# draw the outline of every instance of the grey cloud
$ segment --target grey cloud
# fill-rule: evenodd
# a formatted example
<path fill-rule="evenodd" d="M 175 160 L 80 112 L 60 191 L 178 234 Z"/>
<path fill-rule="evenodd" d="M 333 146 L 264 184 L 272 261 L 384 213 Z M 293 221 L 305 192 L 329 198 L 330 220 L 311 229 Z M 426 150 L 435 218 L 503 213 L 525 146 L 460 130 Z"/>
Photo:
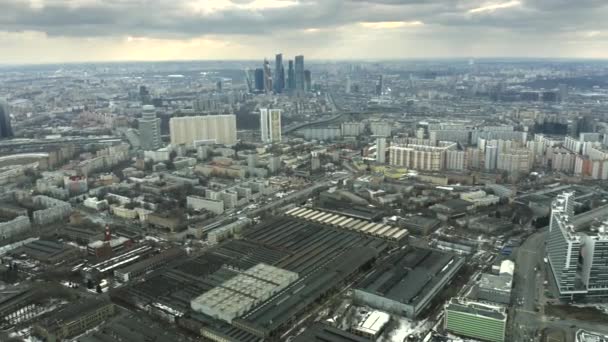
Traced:
<path fill-rule="evenodd" d="M 470 15 L 466 11 L 484 2 L 468 0 L 300 0 L 298 6 L 251 11 L 231 9 L 206 15 L 186 9 L 182 1 L 150 0 L 101 0 L 76 7 L 70 7 L 63 1 L 55 1 L 41 9 L 32 8 L 25 2 L 14 0 L 2 0 L 3 4 L 0 13 L 0 31 L 40 31 L 52 36 L 66 36 L 89 37 L 129 35 L 165 38 L 181 38 L 208 35 L 232 34 L 237 35 L 279 34 L 307 28 L 333 28 L 365 21 L 375 22 L 386 21 L 421 21 L 425 23 L 427 32 L 449 32 L 456 34 L 466 28 L 477 27 L 481 30 L 496 28 L 513 32 L 531 32 L 538 35 L 550 35 L 557 32 L 608 28 L 604 19 L 608 13 L 605 0 L 522 0 L 522 6 Z M 234 3 L 245 4 L 254 0 L 230 0 Z"/>

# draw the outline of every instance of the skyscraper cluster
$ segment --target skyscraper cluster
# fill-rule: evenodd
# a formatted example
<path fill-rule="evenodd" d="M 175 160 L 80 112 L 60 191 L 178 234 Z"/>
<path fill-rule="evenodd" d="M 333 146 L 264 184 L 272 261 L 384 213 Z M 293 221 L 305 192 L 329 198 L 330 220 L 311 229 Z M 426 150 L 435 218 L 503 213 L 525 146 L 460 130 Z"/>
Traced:
<path fill-rule="evenodd" d="M 312 83 L 310 70 L 305 70 L 304 63 L 304 56 L 300 55 L 295 57 L 295 64 L 293 60 L 288 60 L 287 72 L 283 63 L 283 55 L 278 53 L 275 58 L 274 68 L 271 68 L 269 61 L 265 59 L 262 68 L 257 68 L 254 72 L 253 78 L 255 91 L 268 93 L 273 92 L 277 94 L 288 92 L 289 93 L 302 93 L 311 90 Z"/>

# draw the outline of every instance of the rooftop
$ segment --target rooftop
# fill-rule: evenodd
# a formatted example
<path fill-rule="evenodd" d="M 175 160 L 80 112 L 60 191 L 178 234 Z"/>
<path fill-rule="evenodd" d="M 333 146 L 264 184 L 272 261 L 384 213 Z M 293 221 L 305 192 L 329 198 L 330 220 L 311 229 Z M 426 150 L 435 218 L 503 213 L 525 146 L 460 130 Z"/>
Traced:
<path fill-rule="evenodd" d="M 386 313 L 379 311 L 372 311 L 367 314 L 360 322 L 357 327 L 354 328 L 355 330 L 365 334 L 374 335 L 380 332 L 383 328 L 390 320 L 390 315 Z"/>
<path fill-rule="evenodd" d="M 429 249 L 413 248 L 409 248 L 404 251 L 398 253 L 387 259 L 386 262 L 378 266 L 360 285 L 360 289 L 367 292 L 374 293 L 399 302 L 412 304 L 422 300 L 426 294 L 430 291 L 436 283 L 440 281 L 450 268 L 459 267 L 462 263 L 462 259 L 451 254 Z"/>
<path fill-rule="evenodd" d="M 489 289 L 506 292 L 510 292 L 512 287 L 512 277 L 508 275 L 504 275 L 482 274 L 481 278 L 479 282 L 479 288 Z"/>
<path fill-rule="evenodd" d="M 446 310 L 460 312 L 469 314 L 473 315 L 482 316 L 493 319 L 497 320 L 506 321 L 507 317 L 506 311 L 504 307 L 471 301 L 467 300 L 463 298 L 452 298 L 446 306 Z"/>
<path fill-rule="evenodd" d="M 304 331 L 304 333 L 297 337 L 293 342 L 369 342 L 369 340 L 365 338 L 341 330 L 330 326 L 319 323 L 315 323 L 314 325 Z"/>
<path fill-rule="evenodd" d="M 99 297 L 92 299 L 88 299 L 82 302 L 74 304 L 71 304 L 53 313 L 52 315 L 40 322 L 41 326 L 50 327 L 56 324 L 60 324 L 70 322 L 80 318 L 84 315 L 99 309 L 100 308 L 107 305 L 111 305 L 111 302 L 105 297 Z"/>

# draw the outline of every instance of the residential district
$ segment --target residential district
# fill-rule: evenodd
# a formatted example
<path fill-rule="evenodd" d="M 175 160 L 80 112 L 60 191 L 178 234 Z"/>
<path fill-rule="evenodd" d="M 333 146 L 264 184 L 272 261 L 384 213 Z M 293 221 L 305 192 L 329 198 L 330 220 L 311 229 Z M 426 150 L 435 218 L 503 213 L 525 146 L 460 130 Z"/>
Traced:
<path fill-rule="evenodd" d="M 279 54 L 271 61 L 79 64 L 2 67 L 0 77 L 0 196 L 0 341 L 160 342 L 191 341 L 393 342 L 412 341 L 540 341 L 563 342 L 608 341 L 608 139 L 608 64 L 599 62 L 512 60 L 459 60 L 388 62 L 306 62 L 303 56 L 285 57 Z"/>

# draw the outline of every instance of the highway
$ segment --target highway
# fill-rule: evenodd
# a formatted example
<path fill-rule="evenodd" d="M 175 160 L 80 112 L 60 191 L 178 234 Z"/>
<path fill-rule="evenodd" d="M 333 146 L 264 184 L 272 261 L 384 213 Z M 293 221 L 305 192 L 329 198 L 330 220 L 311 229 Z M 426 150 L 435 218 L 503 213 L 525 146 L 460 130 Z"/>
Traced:
<path fill-rule="evenodd" d="M 329 118 L 319 120 L 315 121 L 286 126 L 282 128 L 282 134 L 286 134 L 291 132 L 308 126 L 312 126 L 335 121 L 341 118 L 344 113 L 341 113 L 336 115 Z"/>

